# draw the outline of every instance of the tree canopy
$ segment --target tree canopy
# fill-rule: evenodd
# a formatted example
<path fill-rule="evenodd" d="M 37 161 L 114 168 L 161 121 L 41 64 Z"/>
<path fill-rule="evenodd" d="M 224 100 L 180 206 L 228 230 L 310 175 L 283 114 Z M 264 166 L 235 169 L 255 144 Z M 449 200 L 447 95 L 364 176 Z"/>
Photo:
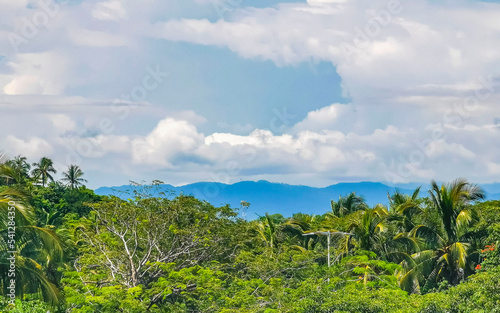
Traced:
<path fill-rule="evenodd" d="M 238 211 L 247 209 L 251 202 L 243 201 L 238 209 L 225 205 L 216 206 L 188 195 L 162 195 L 154 190 L 156 183 L 129 195 L 129 199 L 96 195 L 84 186 L 83 170 L 71 164 L 58 181 L 52 160 L 44 158 L 30 166 L 26 158 L 19 156 L 0 164 L 0 284 L 4 297 L 0 299 L 0 308 L 13 312 L 326 312 L 500 312 L 500 255 L 498 249 L 500 238 L 500 201 L 484 201 L 484 190 L 462 178 L 441 186 L 431 181 L 431 188 L 426 194 L 418 187 L 412 194 L 388 193 L 388 203 L 369 207 L 361 196 L 353 192 L 325 206 L 325 214 L 313 215 L 298 213 L 288 217 L 270 212 L 255 220 L 241 219 Z M 15 258 L 15 301 L 10 298 L 9 255 Z"/>

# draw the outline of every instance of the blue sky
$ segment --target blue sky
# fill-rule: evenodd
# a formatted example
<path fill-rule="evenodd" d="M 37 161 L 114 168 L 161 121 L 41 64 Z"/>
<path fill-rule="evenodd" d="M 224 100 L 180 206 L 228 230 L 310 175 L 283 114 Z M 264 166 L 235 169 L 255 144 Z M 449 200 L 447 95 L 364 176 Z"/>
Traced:
<path fill-rule="evenodd" d="M 158 179 L 174 185 L 202 181 L 232 182 L 264 179 L 278 182 L 322 186 L 344 181 L 379 181 L 393 183 L 443 181 L 464 176 L 477 183 L 500 182 L 500 149 L 493 144 L 498 137 L 500 74 L 499 1 L 438 1 L 355 0 L 261 1 L 217 0 L 166 1 L 152 0 L 145 3 L 118 0 L 62 1 L 0 0 L 0 108 L 4 117 L 0 129 L 0 148 L 12 156 L 22 154 L 34 161 L 43 156 L 54 158 L 59 173 L 75 162 L 82 167 L 92 187 Z"/>
<path fill-rule="evenodd" d="M 305 118 L 308 112 L 336 102 L 348 102 L 342 97 L 341 80 L 332 64 L 324 62 L 318 64 L 310 63 L 303 63 L 291 66 L 279 67 L 270 61 L 242 59 L 223 47 L 201 46 L 183 43 L 159 42 L 156 47 L 161 66 L 170 74 L 169 80 L 147 100 L 152 103 L 171 108 L 182 106 L 198 113 L 208 119 L 202 129 L 209 132 L 218 131 L 233 131 L 242 134 L 240 129 L 230 129 L 231 124 L 251 125 L 246 131 L 256 128 L 266 128 L 274 110 L 285 107 L 295 116 L 289 120 L 292 125 Z"/>

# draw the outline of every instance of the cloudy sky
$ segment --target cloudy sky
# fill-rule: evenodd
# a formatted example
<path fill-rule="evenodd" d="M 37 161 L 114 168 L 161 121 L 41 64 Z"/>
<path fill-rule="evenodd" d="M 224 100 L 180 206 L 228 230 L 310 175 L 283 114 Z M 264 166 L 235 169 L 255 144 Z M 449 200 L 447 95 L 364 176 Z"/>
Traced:
<path fill-rule="evenodd" d="M 91 187 L 157 179 L 176 185 L 200 181 L 232 182 L 264 179 L 277 182 L 322 186 L 344 181 L 424 182 L 465 177 L 477 183 L 500 181 L 500 22 L 500 4 L 494 1 L 302 0 L 147 0 L 143 1 L 53 0 L 0 0 L 0 148 L 11 156 L 22 154 L 33 162 L 44 156 L 52 158 L 61 172 L 70 164 L 79 164 L 84 171 Z"/>

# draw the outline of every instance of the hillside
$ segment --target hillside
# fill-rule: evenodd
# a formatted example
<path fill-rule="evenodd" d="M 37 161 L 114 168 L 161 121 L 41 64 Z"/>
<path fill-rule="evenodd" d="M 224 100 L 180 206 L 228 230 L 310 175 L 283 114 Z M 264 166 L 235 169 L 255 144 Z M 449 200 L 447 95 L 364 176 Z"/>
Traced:
<path fill-rule="evenodd" d="M 359 195 L 363 196 L 368 204 L 372 206 L 378 203 L 387 204 L 387 192 L 392 193 L 397 189 L 406 194 L 412 193 L 413 189 L 404 187 L 419 186 L 415 184 L 389 186 L 383 183 L 373 182 L 341 183 L 321 188 L 299 185 L 293 185 L 263 181 L 244 181 L 233 184 L 227 184 L 212 182 L 200 182 L 177 187 L 167 184 L 159 185 L 151 189 L 151 192 L 163 192 L 168 195 L 174 196 L 183 193 L 209 202 L 215 205 L 229 204 L 232 208 L 239 208 L 241 201 L 248 201 L 251 205 L 245 215 L 247 219 L 253 219 L 268 212 L 280 213 L 284 216 L 290 216 L 295 213 L 322 214 L 330 209 L 330 201 L 354 191 Z M 114 195 L 126 199 L 132 197 L 132 190 L 143 190 L 150 187 L 135 187 L 131 185 L 125 185 L 114 187 L 100 187 L 94 191 L 100 195 Z M 500 199 L 500 184 L 486 184 L 482 186 L 488 194 L 488 199 Z M 420 195 L 425 196 L 429 186 L 424 184 Z"/>
<path fill-rule="evenodd" d="M 163 192 L 173 196 L 181 193 L 191 195 L 216 205 L 228 204 L 234 208 L 239 208 L 242 200 L 251 204 L 246 214 L 247 218 L 252 219 L 267 212 L 279 213 L 285 216 L 290 216 L 294 213 L 300 212 L 310 214 L 322 214 L 330 209 L 330 201 L 354 191 L 365 198 L 368 204 L 387 203 L 386 192 L 394 192 L 396 188 L 379 183 L 370 182 L 348 183 L 341 183 L 322 188 L 318 188 L 299 185 L 293 185 L 263 181 L 254 182 L 250 181 L 244 181 L 233 184 L 226 184 L 211 182 L 202 182 L 176 187 L 168 184 L 158 185 L 154 192 Z M 115 187 L 102 187 L 95 190 L 98 195 L 114 195 L 125 199 L 130 198 L 134 189 L 144 190 L 144 187 L 135 187 L 130 185 Z M 405 193 L 410 193 L 411 189 L 399 189 Z"/>

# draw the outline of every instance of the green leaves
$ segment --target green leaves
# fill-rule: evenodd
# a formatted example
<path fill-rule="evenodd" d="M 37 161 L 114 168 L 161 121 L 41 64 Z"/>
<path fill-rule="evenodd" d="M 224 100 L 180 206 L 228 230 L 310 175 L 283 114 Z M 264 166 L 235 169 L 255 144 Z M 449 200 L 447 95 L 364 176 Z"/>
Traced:
<path fill-rule="evenodd" d="M 354 191 L 345 197 L 340 196 L 338 202 L 331 201 L 331 209 L 333 215 L 339 217 L 343 217 L 348 215 L 359 210 L 363 210 L 369 207 L 366 204 L 363 197 L 358 196 Z"/>
<path fill-rule="evenodd" d="M 54 167 L 53 161 L 46 157 L 42 157 L 38 163 L 33 163 L 33 167 L 32 174 L 35 179 L 40 181 L 41 182 L 43 187 L 46 187 L 45 186 L 48 181 L 52 181 L 53 183 L 54 179 L 51 174 L 53 174 L 57 173 L 57 172 Z"/>
<path fill-rule="evenodd" d="M 39 297 L 43 292 L 47 299 L 64 297 L 65 301 L 60 309 L 69 312 L 152 312 L 156 313 L 207 312 L 249 312 L 481 312 L 479 303 L 491 313 L 500 308 L 500 302 L 497 298 L 500 258 L 494 247 L 500 242 L 499 203 L 494 202 L 475 205 L 474 201 L 481 198 L 480 190 L 462 180 L 441 187 L 434 183 L 428 198 L 419 198 L 420 189 L 415 190 L 411 196 L 398 193 L 389 196 L 390 210 L 381 204 L 369 209 L 360 197 L 353 193 L 332 203 L 332 212 L 322 215 L 295 214 L 291 219 L 278 214 L 267 214 L 254 222 L 238 219 L 236 214 L 229 206 L 217 207 L 189 196 L 173 198 L 149 197 L 146 191 L 127 201 L 112 197 L 98 198 L 84 187 L 71 189 L 55 184 L 48 188 L 37 187 L 33 191 L 35 198 L 32 202 L 46 214 L 37 214 L 41 223 L 33 226 L 34 215 L 24 194 L 5 187 L 0 192 L 0 216 L 9 217 L 5 207 L 11 199 L 20 200 L 16 207 L 19 217 L 20 278 L 32 281 L 25 284 L 26 297 Z M 331 268 L 327 266 L 327 238 L 316 231 L 334 231 L 330 237 Z M 58 263 L 67 247 L 72 247 L 71 262 Z M 82 204 L 83 199 L 89 199 L 86 209 L 73 209 Z M 53 267 L 59 267 L 63 274 L 61 282 L 58 277 Z"/>
<path fill-rule="evenodd" d="M 61 180 L 66 182 L 68 186 L 72 189 L 74 189 L 80 186 L 85 182 L 87 182 L 88 181 L 82 178 L 84 174 L 82 170 L 76 165 L 70 165 L 67 171 L 63 173 L 63 177 Z"/>

